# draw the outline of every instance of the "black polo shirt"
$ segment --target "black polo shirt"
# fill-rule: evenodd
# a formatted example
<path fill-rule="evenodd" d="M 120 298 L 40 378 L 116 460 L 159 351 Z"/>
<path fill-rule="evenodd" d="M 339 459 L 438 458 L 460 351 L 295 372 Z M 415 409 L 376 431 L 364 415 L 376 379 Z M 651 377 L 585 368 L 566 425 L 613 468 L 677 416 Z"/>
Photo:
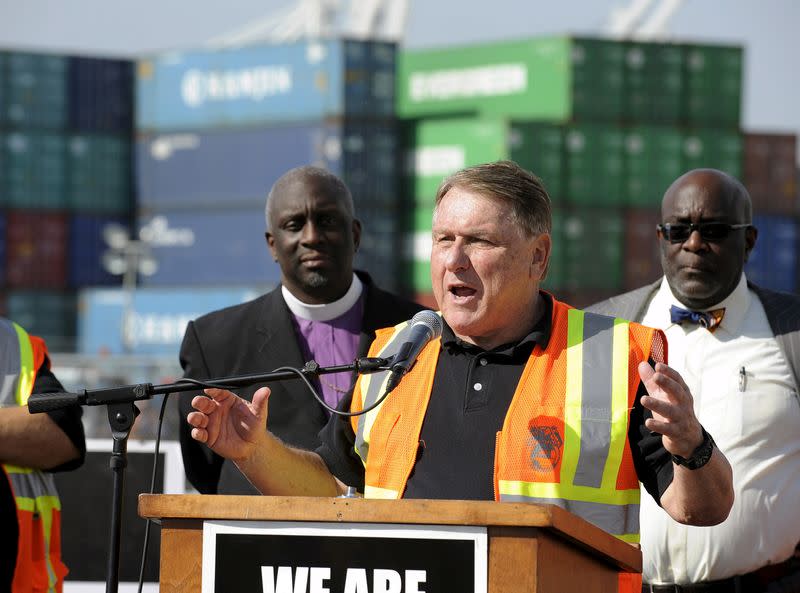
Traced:
<path fill-rule="evenodd" d="M 445 322 L 442 337 L 442 348 L 438 361 L 430 399 L 421 430 L 417 460 L 407 483 L 403 498 L 494 500 L 493 475 L 496 435 L 500 430 L 523 370 L 535 345 L 547 347 L 552 327 L 552 298 L 543 292 L 545 311 L 530 333 L 517 343 L 503 345 L 487 351 L 458 339 Z M 663 448 L 660 435 L 652 433 L 644 427 L 644 420 L 652 414 L 638 402 L 646 390 L 641 382 L 635 405 L 631 413 L 629 436 L 634 463 L 640 480 L 657 501 L 672 479 L 671 455 Z M 322 445 L 316 450 L 333 474 L 344 483 L 364 490 L 364 467 L 354 450 L 355 435 L 347 418 L 334 415 L 320 434 Z M 340 409 L 349 410 L 350 400 L 347 396 Z"/>

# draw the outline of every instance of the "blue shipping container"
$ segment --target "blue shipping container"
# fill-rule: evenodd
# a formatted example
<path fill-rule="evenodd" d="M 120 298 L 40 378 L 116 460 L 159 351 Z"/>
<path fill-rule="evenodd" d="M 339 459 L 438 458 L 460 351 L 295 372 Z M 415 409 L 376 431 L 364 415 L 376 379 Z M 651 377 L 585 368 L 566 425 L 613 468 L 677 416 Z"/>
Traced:
<path fill-rule="evenodd" d="M 77 349 L 79 353 L 92 355 L 129 353 L 169 355 L 176 360 L 186 326 L 189 321 L 211 311 L 251 300 L 265 291 L 252 288 L 227 288 L 221 289 L 196 288 L 171 290 L 161 289 L 138 289 L 133 294 L 123 340 L 123 321 L 127 300 L 125 293 L 119 289 L 95 289 L 80 291 L 79 304 Z"/>
<path fill-rule="evenodd" d="M 245 210 L 191 212 L 166 212 L 139 217 L 139 236 L 152 246 L 152 253 L 159 265 L 155 275 L 142 277 L 141 282 L 142 286 L 168 286 L 211 285 L 216 286 L 277 284 L 280 279 L 280 269 L 270 255 L 265 237 L 266 223 L 263 210 L 250 208 Z"/>
<path fill-rule="evenodd" d="M 798 230 L 798 223 L 795 219 L 780 216 L 756 215 L 752 219 L 759 232 L 756 244 L 745 267 L 747 279 L 762 287 L 780 291 L 793 292 L 798 291 L 798 245 L 800 237 Z"/>
<path fill-rule="evenodd" d="M 395 126 L 390 122 L 348 122 L 342 123 L 309 123 L 247 130 L 167 134 L 142 137 L 137 144 L 137 182 L 140 206 L 161 210 L 191 207 L 229 208 L 234 207 L 263 207 L 269 189 L 278 178 L 291 168 L 311 164 L 321 166 L 340 176 L 350 188 L 357 205 L 362 202 L 370 203 L 380 196 L 393 200 L 397 193 L 398 145 Z"/>
<path fill-rule="evenodd" d="M 101 131 L 130 134 L 133 128 L 134 76 L 134 61 L 124 60 L 82 57 L 73 57 L 68 60 L 67 77 L 68 99 L 68 125 L 72 130 L 87 131 Z"/>
<path fill-rule="evenodd" d="M 167 54 L 138 62 L 136 85 L 136 121 L 138 129 L 148 131 L 189 129 L 243 125 L 264 122 L 295 121 L 347 115 L 368 116 L 388 116 L 393 115 L 395 51 L 387 51 L 387 44 L 367 41 L 324 40 L 280 45 L 252 46 L 233 50 L 201 51 L 183 54 Z"/>
<path fill-rule="evenodd" d="M 103 254 L 110 249 L 103 236 L 103 231 L 107 224 L 115 224 L 129 227 L 128 222 L 122 217 L 97 216 L 80 214 L 70 217 L 69 227 L 68 283 L 70 287 L 78 288 L 96 285 L 107 285 L 120 284 L 122 277 L 112 275 L 103 267 L 102 260 Z"/>

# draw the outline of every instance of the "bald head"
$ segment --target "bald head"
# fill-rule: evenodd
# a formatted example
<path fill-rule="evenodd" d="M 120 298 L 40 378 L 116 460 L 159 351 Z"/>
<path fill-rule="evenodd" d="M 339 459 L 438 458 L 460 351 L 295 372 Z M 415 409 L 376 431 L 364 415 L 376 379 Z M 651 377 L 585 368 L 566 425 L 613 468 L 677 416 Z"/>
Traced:
<path fill-rule="evenodd" d="M 752 225 L 752 203 L 747 190 L 737 179 L 721 171 L 713 169 L 695 169 L 681 176 L 667 189 L 662 202 L 662 222 L 677 228 L 684 227 L 686 235 L 674 234 L 672 241 L 667 240 L 663 232 L 659 233 L 662 267 L 666 278 L 675 297 L 691 310 L 703 310 L 716 306 L 732 293 L 741 280 L 744 265 L 756 241 L 757 231 Z M 708 223 L 722 223 L 706 229 L 705 234 L 703 230 Z"/>
<path fill-rule="evenodd" d="M 739 180 L 720 170 L 707 168 L 691 170 L 674 181 L 665 193 L 662 202 L 662 218 L 666 221 L 666 217 L 674 211 L 676 198 L 685 187 L 694 187 L 698 191 L 706 195 L 705 201 L 712 198 L 718 199 L 725 203 L 724 208 L 729 214 L 741 222 L 752 223 L 752 204 L 750 196 L 747 190 Z"/>
<path fill-rule="evenodd" d="M 354 214 L 353 200 L 350 191 L 340 178 L 324 168 L 309 165 L 293 168 L 278 179 L 273 185 L 268 195 L 265 210 L 267 229 L 273 228 L 275 223 L 275 213 L 286 200 L 294 200 L 308 188 L 325 195 L 329 198 L 340 203 L 346 212 L 353 218 Z"/>
<path fill-rule="evenodd" d="M 361 225 L 354 217 L 352 196 L 344 183 L 336 176 L 324 169 L 307 166 L 290 170 L 275 183 L 267 199 L 266 211 L 267 227 L 266 240 L 273 258 L 280 266 L 282 283 L 297 299 L 309 304 L 322 304 L 335 301 L 346 293 L 352 282 L 354 257 L 360 243 Z"/>

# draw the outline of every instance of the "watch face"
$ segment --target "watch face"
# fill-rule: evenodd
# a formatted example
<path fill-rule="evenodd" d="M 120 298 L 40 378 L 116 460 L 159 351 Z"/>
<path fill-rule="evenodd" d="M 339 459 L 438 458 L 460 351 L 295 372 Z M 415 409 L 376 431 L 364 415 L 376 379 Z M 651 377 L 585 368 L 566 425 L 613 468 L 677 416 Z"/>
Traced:
<path fill-rule="evenodd" d="M 684 458 L 676 455 L 672 455 L 674 462 L 690 469 L 698 469 L 706 465 L 712 456 L 714 444 L 713 438 L 703 429 L 703 441 L 697 448 L 689 458 Z"/>

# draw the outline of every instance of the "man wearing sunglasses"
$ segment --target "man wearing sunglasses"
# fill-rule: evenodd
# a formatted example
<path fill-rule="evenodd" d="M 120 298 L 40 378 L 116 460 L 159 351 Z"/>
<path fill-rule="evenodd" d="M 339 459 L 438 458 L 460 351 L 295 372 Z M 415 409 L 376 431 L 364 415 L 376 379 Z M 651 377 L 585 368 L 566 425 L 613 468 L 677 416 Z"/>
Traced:
<path fill-rule="evenodd" d="M 752 206 L 748 192 L 738 180 L 720 171 L 700 168 L 684 174 L 669 187 L 662 200 L 662 222 L 656 229 L 664 277 L 655 283 L 593 305 L 588 310 L 632 320 L 664 330 L 668 339 L 670 365 L 682 375 L 694 396 L 695 413 L 733 465 L 735 501 L 728 520 L 714 527 L 694 527 L 675 523 L 645 496 L 641 501 L 641 541 L 644 559 L 644 591 L 733 592 L 800 591 L 800 560 L 796 549 L 800 536 L 797 508 L 800 492 L 800 296 L 770 291 L 748 282 L 742 269 L 757 240 L 757 229 L 752 226 Z"/>

